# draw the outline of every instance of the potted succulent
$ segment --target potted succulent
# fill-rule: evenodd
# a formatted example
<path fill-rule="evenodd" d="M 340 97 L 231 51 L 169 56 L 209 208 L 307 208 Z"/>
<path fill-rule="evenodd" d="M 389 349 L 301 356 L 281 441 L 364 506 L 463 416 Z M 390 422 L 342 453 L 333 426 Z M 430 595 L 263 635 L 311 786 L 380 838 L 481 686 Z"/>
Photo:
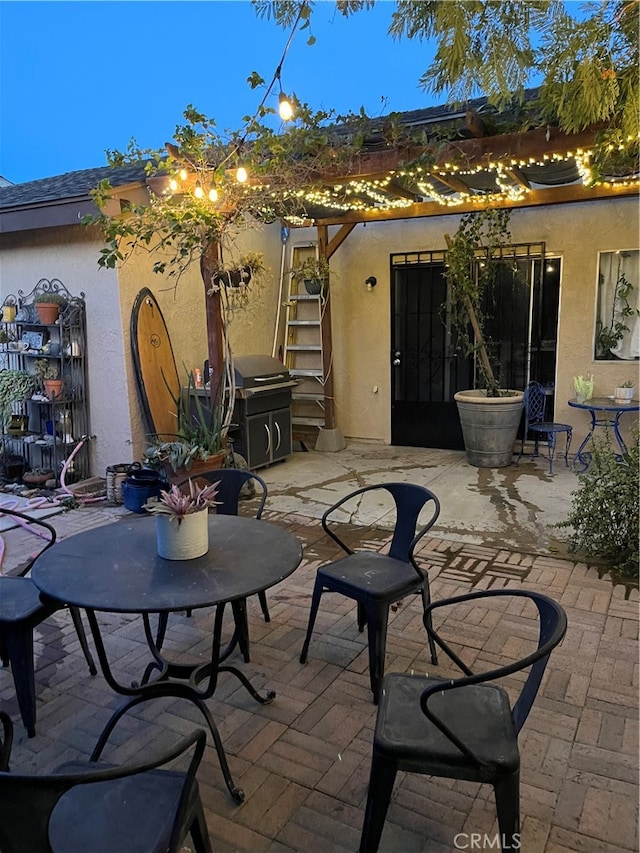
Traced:
<path fill-rule="evenodd" d="M 143 507 L 149 512 L 157 515 L 156 529 L 158 555 L 164 559 L 175 560 L 193 559 L 204 555 L 208 550 L 208 510 L 218 505 L 216 499 L 218 483 L 209 484 L 203 488 L 190 480 L 188 491 L 181 491 L 177 485 L 172 485 L 168 491 L 161 491 L 159 500 L 147 502 Z"/>
<path fill-rule="evenodd" d="M 323 257 L 308 256 L 301 264 L 291 269 L 290 273 L 293 279 L 298 283 L 302 282 L 308 294 L 313 295 L 321 295 L 327 286 L 330 270 L 328 261 Z"/>
<path fill-rule="evenodd" d="M 44 291 L 37 294 L 34 298 L 34 304 L 42 325 L 54 325 L 58 319 L 60 307 L 66 303 L 66 298 L 60 293 L 53 291 Z"/>
<path fill-rule="evenodd" d="M 60 377 L 59 365 L 46 359 L 39 359 L 35 361 L 34 369 L 37 380 L 45 395 L 50 400 L 54 400 L 62 396 L 63 386 L 63 381 Z"/>
<path fill-rule="evenodd" d="M 634 388 L 633 381 L 629 379 L 626 380 L 620 385 L 615 388 L 614 397 L 615 403 L 629 404 L 633 398 Z"/>
<path fill-rule="evenodd" d="M 187 388 L 175 400 L 177 419 L 177 433 L 171 437 L 164 435 L 157 438 L 144 454 L 143 463 L 155 469 L 164 469 L 170 483 L 175 483 L 200 470 L 222 467 L 228 452 L 227 431 L 231 413 L 226 403 L 227 395 L 221 391 L 221 401 L 215 402 L 210 399 L 203 405 L 192 370 L 188 375 Z"/>
<path fill-rule="evenodd" d="M 510 236 L 508 231 L 509 211 L 487 208 L 481 211 L 463 215 L 454 237 L 444 235 L 448 246 L 445 273 L 449 286 L 449 309 L 452 326 L 457 333 L 459 347 L 468 355 L 476 354 L 480 378 L 484 388 L 457 391 L 454 396 L 460 418 L 468 461 L 479 467 L 503 467 L 511 464 L 514 444 L 523 408 L 523 391 L 501 388 L 492 361 L 486 335 L 484 331 L 482 307 L 485 293 L 495 274 L 498 250 Z"/>

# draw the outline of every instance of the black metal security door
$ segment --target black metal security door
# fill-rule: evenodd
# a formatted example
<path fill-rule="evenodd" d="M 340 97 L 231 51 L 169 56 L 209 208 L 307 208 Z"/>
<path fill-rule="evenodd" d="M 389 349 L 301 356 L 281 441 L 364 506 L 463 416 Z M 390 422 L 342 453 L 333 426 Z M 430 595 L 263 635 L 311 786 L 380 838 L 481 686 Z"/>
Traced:
<path fill-rule="evenodd" d="M 414 446 L 462 449 L 462 435 L 453 395 L 459 388 L 468 387 L 471 380 L 471 362 L 456 351 L 450 330 L 443 320 L 447 289 L 443 253 L 421 253 L 417 255 L 394 255 L 392 259 L 392 347 L 391 356 L 392 370 L 391 440 L 394 445 Z"/>
<path fill-rule="evenodd" d="M 393 254 L 391 261 L 392 300 L 391 367 L 391 440 L 394 445 L 463 449 L 463 442 L 454 396 L 456 391 L 477 386 L 474 359 L 457 350 L 455 336 L 448 323 L 444 252 Z M 497 265 L 496 276 L 485 303 L 486 327 L 498 365 L 501 386 L 522 389 L 531 378 L 546 383 L 553 382 L 555 374 L 560 268 L 559 259 L 545 260 L 543 243 L 507 247 Z"/>

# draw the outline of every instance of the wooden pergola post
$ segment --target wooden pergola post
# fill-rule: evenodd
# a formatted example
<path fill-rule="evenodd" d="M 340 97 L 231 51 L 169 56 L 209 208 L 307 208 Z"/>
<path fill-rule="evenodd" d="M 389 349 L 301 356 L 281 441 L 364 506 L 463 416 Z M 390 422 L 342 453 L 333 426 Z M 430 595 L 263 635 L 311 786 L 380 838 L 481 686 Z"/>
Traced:
<path fill-rule="evenodd" d="M 210 371 L 210 377 L 203 377 L 204 382 L 210 381 L 210 396 L 213 401 L 217 400 L 223 386 L 224 372 L 223 329 L 221 298 L 219 289 L 212 294 L 208 293 L 220 254 L 218 241 L 210 241 L 205 247 L 200 260 L 200 268 L 205 290 L 205 310 L 207 329 L 208 354 Z"/>

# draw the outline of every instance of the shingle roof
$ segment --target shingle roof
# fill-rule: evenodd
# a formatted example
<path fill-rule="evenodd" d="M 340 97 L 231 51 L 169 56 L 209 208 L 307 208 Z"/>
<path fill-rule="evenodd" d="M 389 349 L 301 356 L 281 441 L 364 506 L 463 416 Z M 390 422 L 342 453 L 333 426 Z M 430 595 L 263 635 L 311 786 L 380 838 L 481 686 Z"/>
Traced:
<path fill-rule="evenodd" d="M 0 210 L 74 198 L 87 198 L 90 190 L 96 187 L 101 180 L 108 178 L 114 187 L 142 181 L 145 177 L 144 167 L 139 164 L 113 168 L 108 166 L 71 172 L 60 175 L 19 184 L 0 187 Z"/>

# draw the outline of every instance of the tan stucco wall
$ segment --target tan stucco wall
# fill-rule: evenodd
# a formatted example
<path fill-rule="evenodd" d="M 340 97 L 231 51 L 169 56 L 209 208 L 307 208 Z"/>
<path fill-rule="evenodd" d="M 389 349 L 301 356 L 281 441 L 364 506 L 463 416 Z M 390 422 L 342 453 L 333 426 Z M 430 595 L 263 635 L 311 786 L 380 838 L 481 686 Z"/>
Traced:
<path fill-rule="evenodd" d="M 86 292 L 87 305 L 90 423 L 96 439 L 92 447 L 92 473 L 102 475 L 107 465 L 139 459 L 147 443 L 133 372 L 129 332 L 131 309 L 137 293 L 146 286 L 156 295 L 164 314 L 179 371 L 202 365 L 207 355 L 204 287 L 196 264 L 174 287 L 171 281 L 152 273 L 153 257 L 140 252 L 117 272 L 98 269 L 96 261 L 102 243 L 98 236 L 78 226 L 0 236 L 0 297 L 20 289 L 28 293 L 41 277 L 61 279 L 72 293 Z M 446 216 L 357 226 L 332 258 L 332 295 L 334 392 L 337 425 L 346 437 L 390 442 L 390 257 L 392 253 L 444 249 L 444 233 L 454 233 L 460 216 Z M 573 423 L 578 437 L 587 432 L 587 414 L 570 409 L 565 401 L 573 396 L 572 375 L 588 372 L 595 373 L 595 395 L 609 395 L 621 376 L 637 371 L 638 364 L 593 361 L 593 348 L 598 252 L 638 248 L 638 208 L 636 199 L 625 199 L 517 210 L 512 213 L 510 228 L 514 242 L 545 242 L 548 254 L 562 257 L 561 293 L 556 406 L 556 418 Z M 281 267 L 288 267 L 291 244 L 316 240 L 316 229 L 292 229 L 283 259 L 280 227 L 278 223 L 238 235 L 233 255 L 249 250 L 263 252 L 269 270 L 248 311 L 233 315 L 228 332 L 234 355 L 272 354 Z M 378 285 L 369 292 L 364 281 L 374 274 Z"/>
<path fill-rule="evenodd" d="M 124 347 L 117 279 L 115 271 L 100 270 L 96 264 L 101 244 L 96 234 L 78 226 L 12 234 L 0 235 L 0 302 L 9 293 L 29 293 L 41 278 L 58 278 L 73 295 L 85 292 L 87 312 L 87 340 L 89 423 L 95 439 L 89 443 L 91 472 L 103 476 L 107 465 L 132 460 L 129 397 L 129 378 L 125 368 L 127 357 Z"/>
<path fill-rule="evenodd" d="M 336 420 L 345 437 L 390 441 L 390 257 L 391 253 L 445 249 L 444 234 L 455 232 L 460 216 L 452 215 L 425 219 L 358 225 L 332 258 L 332 315 Z M 588 423 L 588 414 L 569 409 L 565 401 L 574 396 L 572 382 L 573 375 L 591 372 L 595 377 L 595 395 L 610 395 L 622 376 L 638 375 L 638 362 L 606 362 L 593 360 L 598 252 L 638 248 L 638 199 L 624 198 L 616 200 L 513 210 L 510 225 L 513 242 L 545 242 L 547 255 L 561 256 L 562 266 L 558 361 L 556 381 L 556 418 L 573 424 L 578 435 L 584 434 Z M 315 229 L 295 230 L 292 240 L 315 239 Z M 377 276 L 378 284 L 370 293 L 364 282 L 371 275 Z M 625 423 L 633 423 L 633 417 L 626 416 Z"/>
<path fill-rule="evenodd" d="M 157 299 L 163 314 L 173 349 L 178 373 L 186 385 L 188 372 L 197 367 L 201 368 L 208 356 L 205 305 L 205 288 L 197 262 L 177 281 L 153 273 L 152 268 L 158 256 L 139 251 L 120 268 L 120 304 L 125 352 L 130 353 L 130 320 L 132 307 L 136 296 L 143 287 L 149 288 Z M 226 261 L 247 251 L 263 252 L 267 272 L 262 283 L 253 287 L 251 305 L 240 314 L 230 314 L 229 332 L 232 354 L 271 354 L 275 312 L 277 301 L 277 278 L 280 268 L 279 225 L 243 232 L 235 239 L 233 247 L 225 255 Z M 128 357 L 126 361 L 129 393 L 129 405 L 132 416 L 131 428 L 134 457 L 139 459 L 148 444 L 141 408 L 138 399 L 132 359 Z"/>

